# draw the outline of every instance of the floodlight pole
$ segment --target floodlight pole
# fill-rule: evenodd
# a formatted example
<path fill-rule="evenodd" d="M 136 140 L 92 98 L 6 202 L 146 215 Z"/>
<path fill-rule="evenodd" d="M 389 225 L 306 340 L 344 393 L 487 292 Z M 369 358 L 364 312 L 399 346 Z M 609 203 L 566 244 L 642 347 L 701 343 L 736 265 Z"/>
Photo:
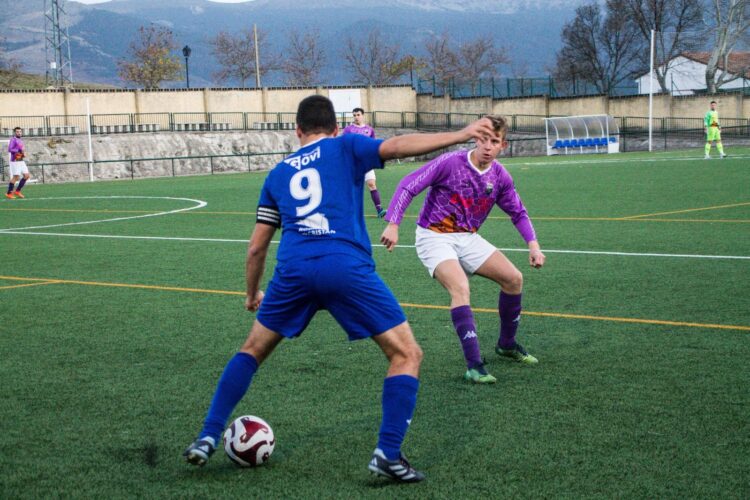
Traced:
<path fill-rule="evenodd" d="M 654 60 L 655 38 L 655 30 L 651 29 L 650 52 L 649 91 L 649 140 L 648 138 L 649 151 L 652 151 L 653 120 L 653 91 L 654 69 Z"/>

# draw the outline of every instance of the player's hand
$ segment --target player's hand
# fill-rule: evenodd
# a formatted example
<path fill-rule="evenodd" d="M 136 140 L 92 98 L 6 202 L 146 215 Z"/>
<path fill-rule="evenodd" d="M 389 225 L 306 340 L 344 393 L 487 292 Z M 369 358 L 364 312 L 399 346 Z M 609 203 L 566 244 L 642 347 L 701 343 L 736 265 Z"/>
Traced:
<path fill-rule="evenodd" d="M 496 134 L 493 128 L 492 122 L 487 118 L 482 118 L 470 124 L 460 131 L 467 142 L 470 139 L 481 139 L 494 136 Z"/>
<path fill-rule="evenodd" d="M 542 252 L 539 245 L 537 241 L 533 241 L 529 243 L 529 262 L 531 266 L 537 269 L 541 268 L 544 264 L 546 259 L 545 255 Z"/>
<path fill-rule="evenodd" d="M 246 298 L 245 306 L 248 311 L 254 312 L 258 310 L 262 301 L 264 297 L 264 291 L 258 290 L 252 298 L 249 294 Z"/>
<path fill-rule="evenodd" d="M 380 239 L 381 243 L 386 247 L 390 253 L 396 245 L 398 241 L 398 231 L 399 227 L 397 224 L 389 223 L 383 232 Z"/>

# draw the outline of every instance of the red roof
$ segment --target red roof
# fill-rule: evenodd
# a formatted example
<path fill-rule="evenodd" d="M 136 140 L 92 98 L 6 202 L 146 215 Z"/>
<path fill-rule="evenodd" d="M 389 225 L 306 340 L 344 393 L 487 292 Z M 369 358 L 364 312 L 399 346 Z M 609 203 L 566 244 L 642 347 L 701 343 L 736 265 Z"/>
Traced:
<path fill-rule="evenodd" d="M 723 70 L 735 75 L 739 75 L 744 73 L 744 78 L 750 78 L 750 52 L 734 52 L 729 54 L 728 59 L 728 69 L 724 68 L 723 60 L 720 59 L 718 65 L 719 69 Z M 683 52 L 681 55 L 687 58 L 703 64 L 707 65 L 711 52 Z"/>

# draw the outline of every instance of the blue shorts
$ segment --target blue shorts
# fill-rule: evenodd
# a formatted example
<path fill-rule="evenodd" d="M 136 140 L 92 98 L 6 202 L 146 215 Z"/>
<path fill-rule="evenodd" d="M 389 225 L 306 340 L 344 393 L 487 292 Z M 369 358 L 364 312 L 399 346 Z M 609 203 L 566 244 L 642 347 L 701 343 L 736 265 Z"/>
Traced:
<path fill-rule="evenodd" d="M 382 333 L 406 321 L 404 313 L 393 294 L 377 274 L 373 261 L 342 254 L 333 254 L 278 265 L 268 286 L 256 318 L 263 326 L 287 338 L 296 337 L 302 333 L 318 310 L 326 309 L 348 334 L 350 340 L 366 338 Z"/>

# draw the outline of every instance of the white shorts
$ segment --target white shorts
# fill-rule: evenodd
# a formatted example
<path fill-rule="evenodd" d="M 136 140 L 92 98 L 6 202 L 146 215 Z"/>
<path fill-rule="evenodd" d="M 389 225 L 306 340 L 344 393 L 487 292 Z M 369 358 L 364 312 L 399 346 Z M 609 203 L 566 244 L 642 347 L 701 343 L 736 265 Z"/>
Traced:
<path fill-rule="evenodd" d="M 417 226 L 416 235 L 416 249 L 418 257 L 427 268 L 430 276 L 434 278 L 434 271 L 439 264 L 447 260 L 457 260 L 468 276 L 473 274 L 498 249 L 476 233 L 440 233 Z"/>
<path fill-rule="evenodd" d="M 9 167 L 10 177 L 19 176 L 30 173 L 25 162 L 25 161 L 9 161 Z"/>
<path fill-rule="evenodd" d="M 375 181 L 376 179 L 376 177 L 374 169 L 367 172 L 366 173 L 364 178 L 365 182 L 369 181 L 370 180 Z"/>

